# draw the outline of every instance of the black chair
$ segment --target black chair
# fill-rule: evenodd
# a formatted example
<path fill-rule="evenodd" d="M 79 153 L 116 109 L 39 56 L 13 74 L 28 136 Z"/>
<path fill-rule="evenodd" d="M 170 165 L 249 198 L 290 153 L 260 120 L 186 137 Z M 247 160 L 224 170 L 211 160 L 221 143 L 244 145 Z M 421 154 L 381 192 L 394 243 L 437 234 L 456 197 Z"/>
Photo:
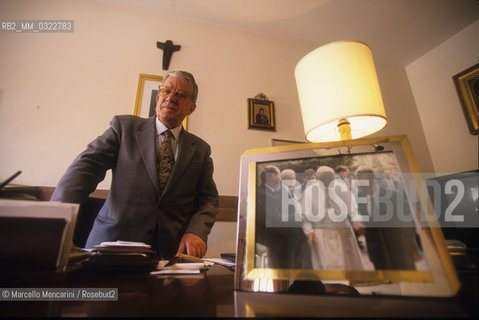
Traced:
<path fill-rule="evenodd" d="M 73 239 L 73 243 L 80 248 L 84 248 L 88 237 L 91 230 L 94 222 L 97 215 L 104 203 L 106 199 L 96 198 L 92 198 L 90 197 L 85 203 L 81 204 L 79 210 L 74 232 Z"/>

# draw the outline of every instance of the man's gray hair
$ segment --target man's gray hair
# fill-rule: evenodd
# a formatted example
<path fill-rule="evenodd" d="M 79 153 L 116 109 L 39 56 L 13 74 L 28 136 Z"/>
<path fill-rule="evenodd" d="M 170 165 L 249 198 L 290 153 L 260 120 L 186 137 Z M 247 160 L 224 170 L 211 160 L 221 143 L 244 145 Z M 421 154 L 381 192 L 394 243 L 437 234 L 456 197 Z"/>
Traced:
<path fill-rule="evenodd" d="M 193 91 L 191 97 L 194 103 L 196 103 L 197 98 L 198 94 L 198 87 L 193 75 L 191 73 L 184 71 L 169 71 L 164 78 L 163 82 L 165 82 L 167 78 L 171 76 L 175 77 L 179 79 L 183 79 L 188 81 L 192 84 L 193 88 Z"/>
<path fill-rule="evenodd" d="M 281 178 L 284 180 L 294 180 L 296 178 L 296 174 L 294 170 L 290 169 L 283 169 L 285 170 L 281 171 Z"/>

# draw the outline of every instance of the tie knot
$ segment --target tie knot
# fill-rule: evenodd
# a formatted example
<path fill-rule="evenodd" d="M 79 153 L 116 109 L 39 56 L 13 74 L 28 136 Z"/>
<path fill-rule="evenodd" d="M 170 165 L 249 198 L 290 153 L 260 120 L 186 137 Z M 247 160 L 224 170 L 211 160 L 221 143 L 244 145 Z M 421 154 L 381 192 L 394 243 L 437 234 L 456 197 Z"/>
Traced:
<path fill-rule="evenodd" d="M 171 131 L 169 130 L 167 130 L 163 132 L 163 134 L 165 138 L 166 139 L 171 140 L 173 137 L 173 135 Z"/>

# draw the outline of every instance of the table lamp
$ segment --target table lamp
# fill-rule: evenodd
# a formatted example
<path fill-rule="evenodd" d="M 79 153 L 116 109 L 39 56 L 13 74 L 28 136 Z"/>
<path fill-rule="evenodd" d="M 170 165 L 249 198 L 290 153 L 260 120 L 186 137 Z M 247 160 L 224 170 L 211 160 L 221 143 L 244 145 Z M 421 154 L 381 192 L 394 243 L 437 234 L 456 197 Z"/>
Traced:
<path fill-rule="evenodd" d="M 337 41 L 325 45 L 312 51 L 300 60 L 295 69 L 295 74 L 306 139 L 311 142 L 322 142 L 357 139 L 374 133 L 385 127 L 387 121 L 371 50 L 368 45 L 355 41 Z"/>

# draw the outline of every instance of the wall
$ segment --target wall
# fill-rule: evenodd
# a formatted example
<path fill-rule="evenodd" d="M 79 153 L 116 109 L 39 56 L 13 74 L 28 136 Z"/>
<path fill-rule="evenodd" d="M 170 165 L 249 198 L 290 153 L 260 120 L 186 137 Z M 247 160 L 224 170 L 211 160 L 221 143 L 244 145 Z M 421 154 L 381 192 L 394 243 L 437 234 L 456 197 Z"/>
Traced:
<path fill-rule="evenodd" d="M 411 91 L 408 77 L 403 66 L 395 65 L 388 63 L 376 63 L 378 78 L 381 88 L 386 113 L 388 120 L 388 125 L 381 131 L 371 136 L 380 136 L 407 135 L 411 143 L 412 148 L 420 170 L 424 172 L 431 172 L 433 169 L 428 147 L 412 92 Z"/>
<path fill-rule="evenodd" d="M 470 135 L 466 121 L 452 78 L 456 74 L 477 63 L 479 58 L 479 20 L 441 44 L 406 67 L 406 69 L 422 123 L 434 166 L 435 172 L 444 174 L 464 171 L 478 168 L 478 135 Z"/>
<path fill-rule="evenodd" d="M 215 168 L 215 179 L 221 195 L 238 195 L 240 155 L 247 149 L 270 146 L 271 138 L 305 141 L 294 77 L 294 67 L 301 58 L 314 48 L 295 43 L 288 43 L 238 31 L 111 5 L 89 0 L 82 1 L 64 0 L 23 1 L 3 0 L 0 4 L 0 19 L 72 19 L 75 23 L 75 32 L 64 34 L 0 33 L 0 181 L 18 170 L 24 171 L 14 182 L 19 184 L 54 186 L 75 156 L 85 148 L 86 144 L 106 129 L 113 115 L 133 113 L 139 73 L 164 74 L 161 68 L 162 52 L 156 48 L 156 42 L 170 39 L 182 46 L 181 51 L 174 53 L 169 70 L 181 69 L 191 71 L 197 78 L 200 90 L 195 113 L 190 117 L 188 130 L 202 137 L 212 145 Z M 408 134 L 422 170 L 432 170 L 432 162 L 404 67 L 376 61 L 377 69 L 389 122 L 387 128 L 376 135 Z M 260 92 L 265 93 L 276 105 L 277 132 L 247 130 L 247 100 Z M 210 255 L 235 249 L 236 222 L 215 224 L 210 239 Z M 108 188 L 110 179 L 108 175 L 98 188 Z"/>
<path fill-rule="evenodd" d="M 1 33 L 0 86 L 1 167 L 0 180 L 19 169 L 24 171 L 14 182 L 32 184 L 55 185 L 71 161 L 92 139 L 105 130 L 114 114 L 131 114 L 133 110 L 139 73 L 165 74 L 161 68 L 162 52 L 156 48 L 156 42 L 171 39 L 182 45 L 181 51 L 173 55 L 169 70 L 180 69 L 188 70 L 195 74 L 200 88 L 197 111 L 189 119 L 189 130 L 201 136 L 212 145 L 216 170 L 215 179 L 222 194 L 237 195 L 239 157 L 248 148 L 269 146 L 271 137 L 294 140 L 304 139 L 293 73 L 294 65 L 309 49 L 298 45 L 286 46 L 280 42 L 221 28 L 90 1 L 1 1 L 1 17 L 49 18 L 75 19 L 75 32 L 68 34 L 27 34 Z M 261 91 L 277 104 L 277 132 L 247 130 L 247 97 L 253 97 Z M 99 186 L 108 189 L 108 181 Z"/>

